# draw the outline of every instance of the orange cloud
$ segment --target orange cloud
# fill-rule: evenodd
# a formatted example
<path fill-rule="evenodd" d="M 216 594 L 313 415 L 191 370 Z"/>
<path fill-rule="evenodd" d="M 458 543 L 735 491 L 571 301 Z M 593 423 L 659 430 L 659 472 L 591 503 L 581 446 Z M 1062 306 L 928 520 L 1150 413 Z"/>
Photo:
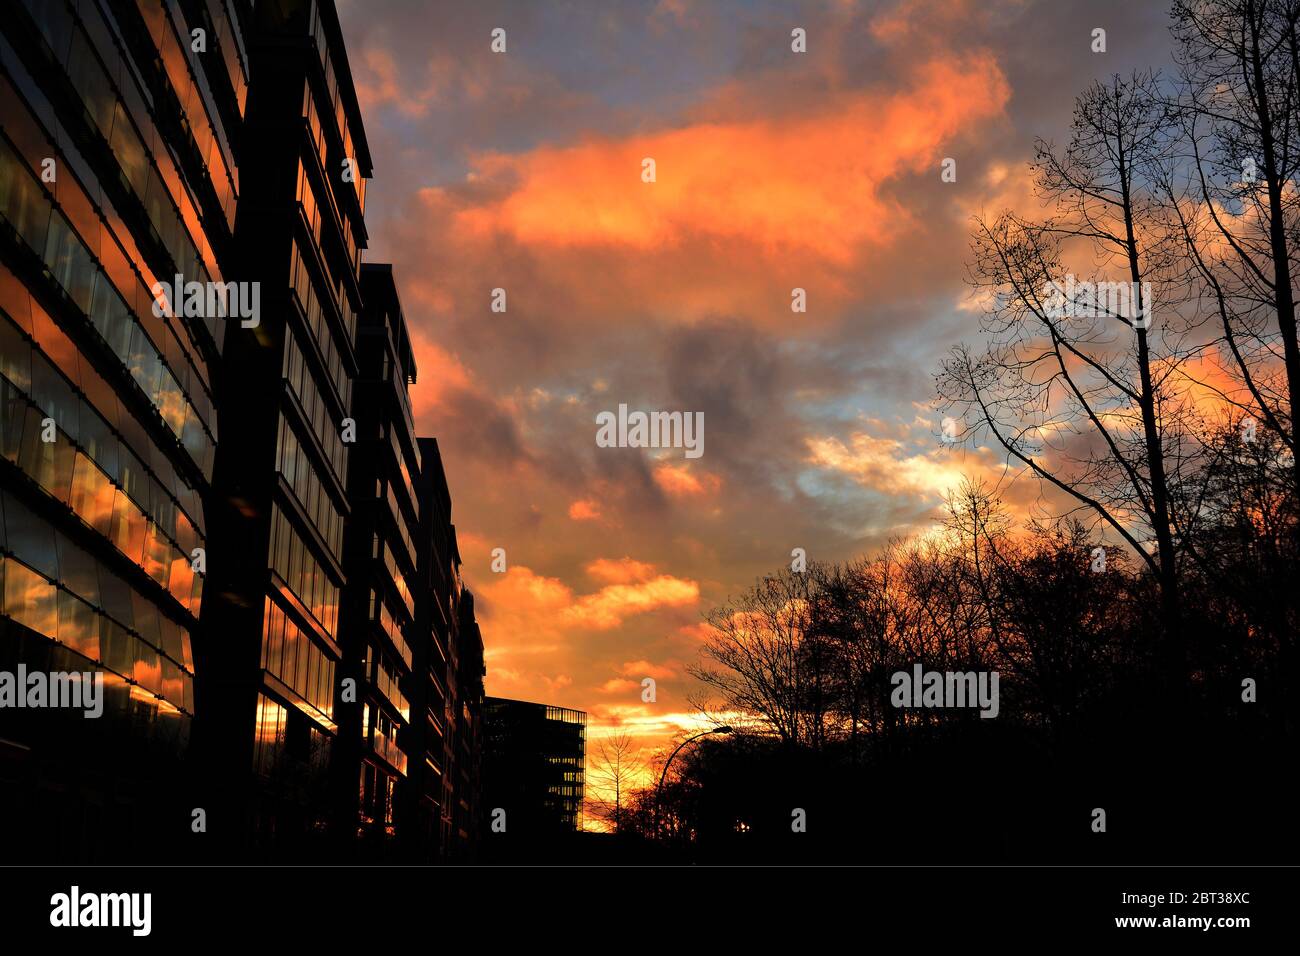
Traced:
<path fill-rule="evenodd" d="M 889 183 L 931 168 L 937 178 L 946 143 L 1000 115 L 1009 98 L 1009 87 L 993 56 L 982 53 L 948 54 L 917 65 L 899 88 L 859 90 L 823 98 L 815 110 L 778 117 L 696 120 L 679 127 L 621 139 L 593 136 L 569 145 L 544 145 L 522 153 L 486 153 L 471 157 L 472 170 L 465 185 L 420 189 L 415 217 L 456 238 L 457 247 L 490 251 L 497 260 L 512 244 L 546 257 L 547 286 L 562 287 L 572 315 L 606 315 L 610 300 L 625 300 L 630 288 L 647 307 L 671 320 L 692 321 L 719 312 L 788 321 L 791 287 L 808 289 L 808 321 L 853 298 L 864 259 L 922 226 L 888 190 Z M 456 273 L 433 272 L 412 278 L 409 293 L 445 313 L 461 280 Z M 656 161 L 656 182 L 642 183 L 642 159 Z"/>
<path fill-rule="evenodd" d="M 606 583 L 623 584 L 645 581 L 654 576 L 656 568 L 653 564 L 634 560 L 628 557 L 617 559 L 599 558 L 587 564 L 585 570 L 590 576 Z"/>
<path fill-rule="evenodd" d="M 676 666 L 656 665 L 646 660 L 624 662 L 620 670 L 625 676 L 638 678 L 651 677 L 659 680 L 672 678 L 678 676 L 680 665 L 677 661 L 672 663 Z"/>
<path fill-rule="evenodd" d="M 666 575 L 660 575 L 651 580 L 634 584 L 615 584 L 606 586 L 596 593 L 584 596 L 564 611 L 564 620 L 578 626 L 600 630 L 607 630 L 620 626 L 625 618 L 663 607 L 680 607 L 696 603 L 700 595 L 698 583 Z"/>
<path fill-rule="evenodd" d="M 576 521 L 588 521 L 600 519 L 601 514 L 598 503 L 591 499 L 580 499 L 572 502 L 568 510 L 569 518 Z"/>
<path fill-rule="evenodd" d="M 547 685 L 549 691 L 553 692 L 561 690 L 572 685 L 573 681 L 571 677 L 565 674 L 560 674 L 553 677 L 543 675 L 543 679 Z"/>
<path fill-rule="evenodd" d="M 861 484 L 888 494 L 928 495 L 938 499 L 950 489 L 959 485 L 964 475 L 974 470 L 970 462 L 962 459 L 960 451 L 938 448 L 927 454 L 907 454 L 904 443 L 895 439 L 874 437 L 864 432 L 857 432 L 851 436 L 847 445 L 837 437 L 808 439 L 809 463 L 848 475 Z"/>
<path fill-rule="evenodd" d="M 1207 415 L 1215 414 L 1235 420 L 1245 414 L 1257 415 L 1256 406 L 1226 345 L 1201 351 L 1180 363 L 1177 383 L 1182 393 L 1182 400 Z M 1267 364 L 1251 371 L 1257 384 L 1268 382 L 1272 376 L 1281 370 L 1280 363 Z M 1233 402 L 1246 407 L 1249 412 L 1233 407 Z"/>
<path fill-rule="evenodd" d="M 452 391 L 472 389 L 471 373 L 456 356 L 430 340 L 413 325 L 410 329 L 417 370 L 417 383 L 409 388 L 413 414 L 418 416 L 438 408 Z"/>
<path fill-rule="evenodd" d="M 939 145 L 968 125 L 1001 112 L 1010 92 L 993 58 L 976 54 L 949 61 L 933 61 L 921 67 L 908 88 L 889 94 L 862 91 L 837 103 L 830 110 L 800 118 L 702 123 L 624 141 L 594 140 L 567 147 L 546 147 L 521 155 L 491 154 L 479 158 L 482 174 L 490 179 L 513 178 L 519 186 L 499 202 L 462 212 L 455 225 L 475 234 L 507 231 L 524 243 L 568 246 L 615 245 L 648 251 L 681 242 L 700 232 L 760 245 L 773 254 L 801 248 L 842 266 L 854 260 L 859 244 L 887 242 L 909 216 L 880 194 L 885 181 L 937 160 Z M 656 183 L 641 182 L 642 160 L 648 156 L 656 161 Z"/>
<path fill-rule="evenodd" d="M 504 640 L 526 633 L 528 644 L 511 643 L 511 647 L 547 651 L 563 643 L 568 628 L 607 630 L 621 625 L 626 618 L 664 608 L 675 608 L 695 604 L 700 597 L 699 584 L 663 573 L 637 581 L 630 576 L 639 562 L 593 562 L 602 572 L 628 577 L 625 582 L 608 584 L 594 593 L 579 595 L 557 578 L 543 576 L 522 565 L 515 565 L 506 573 L 481 579 L 475 589 L 484 595 L 483 617 Z"/>
<path fill-rule="evenodd" d="M 530 619 L 553 618 L 572 603 L 572 591 L 560 579 L 537 575 L 527 566 L 513 565 L 507 573 L 484 578 L 477 586 L 486 598 L 485 616 L 494 621 L 504 635 L 512 633 L 526 633 L 519 628 L 526 627 Z"/>
<path fill-rule="evenodd" d="M 715 634 L 713 628 L 704 621 L 680 626 L 675 634 L 684 641 L 688 646 L 693 647 L 703 642 Z"/>
<path fill-rule="evenodd" d="M 624 730 L 639 739 L 645 738 L 656 743 L 660 742 L 680 731 L 697 731 L 708 728 L 712 725 L 694 712 L 662 712 L 653 704 L 638 703 L 624 704 L 599 704 L 592 707 L 589 713 L 595 720 L 589 724 L 588 736 L 597 738 Z"/>
<path fill-rule="evenodd" d="M 715 475 L 705 473 L 696 478 L 687 465 L 674 465 L 665 463 L 657 466 L 653 474 L 655 482 L 667 494 L 672 497 L 695 497 L 716 492 L 722 485 L 721 479 Z"/>
<path fill-rule="evenodd" d="M 639 686 L 636 682 L 626 679 L 620 679 L 616 678 L 606 681 L 600 688 L 602 693 L 626 693 L 636 690 Z"/>
<path fill-rule="evenodd" d="M 544 575 L 517 563 L 505 574 L 487 575 L 474 583 L 479 621 L 486 637 L 489 693 L 535 700 L 549 694 L 548 702 L 589 708 L 592 695 L 629 694 L 639 700 L 640 681 L 646 676 L 673 677 L 681 664 L 673 659 L 657 666 L 644 660 L 618 665 L 608 660 L 609 631 L 626 628 L 618 637 L 635 630 L 634 619 L 662 612 L 669 616 L 666 626 L 648 618 L 644 627 L 648 633 L 672 631 L 672 619 L 683 608 L 697 605 L 701 594 L 697 582 L 659 573 L 652 565 L 629 558 L 592 560 L 585 568 L 592 577 L 607 584 L 590 593 L 579 594 L 558 578 Z M 643 653 L 651 652 L 647 646 L 631 644 Z"/>

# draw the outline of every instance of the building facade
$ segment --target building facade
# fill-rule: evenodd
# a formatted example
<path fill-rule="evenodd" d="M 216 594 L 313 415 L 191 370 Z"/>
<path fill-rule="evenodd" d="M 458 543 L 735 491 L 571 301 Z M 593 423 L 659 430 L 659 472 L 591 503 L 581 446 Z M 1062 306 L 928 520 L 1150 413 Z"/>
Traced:
<path fill-rule="evenodd" d="M 20 858 L 63 859 L 336 859 L 340 845 L 418 861 L 470 858 L 477 831 L 478 746 L 483 674 L 482 639 L 461 577 L 450 503 L 436 442 L 416 438 L 408 389 L 417 371 L 391 268 L 361 264 L 370 156 L 334 3 L 297 0 L 22 0 L 0 18 L 0 829 Z M 13 706 L 14 675 L 69 675 L 60 690 L 80 706 Z M 89 716 L 91 691 L 102 685 L 102 716 Z"/>
<path fill-rule="evenodd" d="M 412 711 L 406 692 L 413 678 L 412 632 L 416 614 L 414 585 L 420 513 L 414 483 L 422 468 L 407 387 L 416 381 L 417 369 L 391 266 L 366 264 L 361 275 L 364 306 L 360 316 L 356 348 L 360 371 L 355 383 L 356 439 L 350 454 L 347 489 L 353 506 L 344 545 L 348 578 L 342 598 L 340 637 L 342 680 L 352 680 L 354 693 L 341 691 L 337 707 L 339 742 L 334 754 L 332 786 L 339 804 L 338 828 L 374 845 L 374 854 L 381 854 L 396 834 L 398 798 L 410 773 L 417 772 L 409 757 Z"/>
<path fill-rule="evenodd" d="M 586 712 L 532 702 L 486 697 L 483 708 L 482 773 L 482 805 L 486 840 L 504 831 L 512 840 L 544 840 L 583 829 Z"/>
<path fill-rule="evenodd" d="M 221 0 L 179 3 L 26 1 L 7 4 L 0 29 L 0 519 L 0 672 L 80 673 L 87 692 L 102 687 L 101 716 L 71 707 L 0 708 L 0 825 L 13 830 L 6 845 L 42 858 L 104 858 L 126 851 L 160 857 L 183 852 L 189 812 L 188 759 L 199 699 L 197 661 L 206 650 L 199 622 L 205 609 L 205 561 L 212 539 L 210 499 L 219 431 L 215 404 L 226 323 L 212 308 L 174 309 L 157 291 L 181 276 L 210 288 L 237 272 L 234 235 L 240 180 L 236 163 L 248 90 L 248 58 L 238 11 Z"/>
<path fill-rule="evenodd" d="M 483 643 L 475 618 L 472 594 L 463 584 L 455 527 L 451 520 L 451 501 L 437 439 L 420 438 L 421 471 L 417 479 L 420 523 L 412 696 L 411 754 L 414 767 L 402 805 L 407 827 L 436 845 L 440 859 L 459 861 L 475 858 L 478 830 L 479 761 L 484 668 Z"/>
<path fill-rule="evenodd" d="M 357 316 L 361 307 L 360 256 L 365 243 L 364 200 L 371 164 L 334 4 L 299 0 L 272 0 L 255 5 L 247 37 L 252 76 L 246 111 L 236 234 L 238 275 L 261 288 L 261 318 L 255 327 L 231 326 L 222 357 L 227 383 L 217 414 L 231 441 L 218 453 L 214 476 L 214 530 L 209 566 L 213 598 L 205 609 L 204 626 L 222 639 L 198 657 L 205 715 L 196 742 L 211 792 L 224 798 L 218 824 L 229 827 L 232 847 L 247 833 L 258 847 L 298 857 L 317 845 L 329 822 L 327 779 L 338 726 L 335 719 L 345 528 L 351 510 L 346 487 L 349 452 L 356 433 L 351 414 Z"/>
<path fill-rule="evenodd" d="M 453 861 L 477 859 L 481 826 L 481 794 L 482 716 L 484 700 L 484 678 L 486 673 L 483 638 L 475 616 L 473 592 L 464 587 L 461 597 L 455 660 L 449 667 L 449 683 L 454 679 L 455 693 L 448 718 L 451 770 L 448 777 L 450 789 L 445 798 L 449 813 L 445 851 L 447 858 Z"/>

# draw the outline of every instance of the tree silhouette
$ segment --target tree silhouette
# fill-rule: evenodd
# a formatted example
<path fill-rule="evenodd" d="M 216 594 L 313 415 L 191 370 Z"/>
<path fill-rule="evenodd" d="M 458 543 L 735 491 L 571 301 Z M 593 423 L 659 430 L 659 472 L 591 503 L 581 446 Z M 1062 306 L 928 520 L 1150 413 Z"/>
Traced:
<path fill-rule="evenodd" d="M 624 730 L 612 736 L 600 739 L 595 752 L 589 759 L 586 775 L 588 813 L 610 825 L 613 833 L 622 834 L 625 828 L 625 815 L 632 792 L 639 785 L 643 785 L 649 773 L 649 767 L 636 741 Z"/>

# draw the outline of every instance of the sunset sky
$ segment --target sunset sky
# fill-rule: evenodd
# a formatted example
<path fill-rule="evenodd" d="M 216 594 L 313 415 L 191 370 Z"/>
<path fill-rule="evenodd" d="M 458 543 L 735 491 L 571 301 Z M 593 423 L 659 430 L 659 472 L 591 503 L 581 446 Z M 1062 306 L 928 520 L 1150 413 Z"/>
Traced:
<path fill-rule="evenodd" d="M 1001 476 L 1003 458 L 992 450 L 956 452 L 939 443 L 932 371 L 952 344 L 978 339 L 978 318 L 964 279 L 972 214 L 1030 203 L 1026 168 L 1035 135 L 1063 140 L 1074 96 L 1092 79 L 1169 62 L 1164 2 L 1057 3 L 1016 0 L 790 3 L 726 2 L 440 3 L 346 0 L 339 5 L 376 171 L 369 194 L 370 262 L 392 261 L 420 365 L 414 397 L 418 430 L 441 441 L 467 582 L 474 592 L 487 650 L 487 692 L 586 710 L 596 737 L 621 727 L 651 747 L 694 720 L 687 697 L 700 690 L 683 669 L 697 658 L 704 612 L 805 549 L 810 560 L 841 560 L 870 553 L 890 537 L 931 527 L 945 491 L 965 473 Z M 704 454 L 596 447 L 596 415 L 619 407 L 705 413 Z M 1002 490 L 1013 503 L 1033 500 L 1038 485 L 1023 477 Z M 792 288 L 807 290 L 807 314 L 790 312 Z M 793 28 L 807 30 L 807 54 L 790 52 Z M 1090 52 L 1093 28 L 1106 29 L 1108 53 Z M 508 312 L 491 312 L 491 289 L 506 289 Z M 491 550 L 505 548 L 508 573 L 491 572 Z M 642 158 L 656 159 L 657 183 L 641 182 Z M 957 182 L 940 182 L 943 158 L 957 160 Z M 507 53 L 490 52 L 494 27 L 506 29 Z M 641 702 L 643 678 L 657 679 L 657 702 Z"/>

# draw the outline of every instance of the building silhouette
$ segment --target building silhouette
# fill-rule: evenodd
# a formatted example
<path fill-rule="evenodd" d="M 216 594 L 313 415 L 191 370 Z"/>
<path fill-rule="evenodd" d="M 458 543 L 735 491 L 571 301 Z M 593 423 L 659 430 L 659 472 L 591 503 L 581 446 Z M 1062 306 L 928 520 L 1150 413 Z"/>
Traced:
<path fill-rule="evenodd" d="M 472 859 L 477 833 L 483 646 L 460 566 L 441 456 L 433 439 L 417 439 L 408 394 L 417 369 L 391 266 L 361 264 L 371 160 L 334 3 L 314 0 L 28 1 L 9 5 L 0 29 L 0 669 L 103 674 L 105 714 L 0 707 L 0 825 L 19 859 L 99 859 L 130 852 L 136 860 Z"/>
<path fill-rule="evenodd" d="M 416 380 L 417 371 L 390 266 L 363 266 L 365 304 L 358 330 L 357 351 L 360 372 L 355 385 L 357 438 L 349 462 L 348 487 L 353 506 L 345 545 L 350 576 L 343 593 L 342 674 L 358 683 L 356 700 L 339 702 L 340 736 L 334 755 L 336 786 L 345 812 L 354 818 L 343 825 L 359 828 L 363 834 L 383 843 L 394 835 L 394 799 L 399 785 L 412 769 L 398 739 L 410 734 L 411 709 L 402 688 L 410 685 L 413 659 L 408 633 L 414 623 L 415 603 L 412 581 L 415 569 L 418 514 L 412 475 L 419 473 L 418 451 L 406 388 Z"/>
<path fill-rule="evenodd" d="M 217 825 L 225 824 L 233 847 L 244 834 L 255 834 L 256 845 L 296 851 L 329 824 L 327 776 L 338 730 L 334 709 L 341 657 L 339 620 L 344 584 L 344 533 L 352 508 L 347 491 L 349 457 L 356 435 L 352 417 L 361 248 L 365 245 L 364 202 L 370 159 L 333 5 L 303 1 L 257 4 L 246 32 L 252 74 L 240 161 L 241 192 L 235 234 L 240 277 L 261 284 L 262 321 L 253 329 L 230 325 L 221 362 L 226 379 L 217 412 L 223 435 L 214 475 L 214 528 L 208 575 L 214 597 L 204 612 L 205 629 L 222 637 L 197 657 L 205 718 L 195 741 L 206 790 L 222 795 Z"/>
<path fill-rule="evenodd" d="M 484 840 L 493 840 L 503 832 L 500 828 L 502 818 L 510 843 L 552 840 L 582 830 L 585 762 L 586 712 L 537 703 L 487 696 L 483 710 L 483 792 Z"/>
<path fill-rule="evenodd" d="M 419 441 L 422 468 L 416 482 L 421 516 L 417 578 L 415 676 L 412 686 L 412 709 L 423 719 L 412 721 L 412 753 L 422 755 L 420 774 L 412 773 L 404 805 L 408 820 L 421 831 L 434 833 L 443 858 L 455 860 L 473 859 L 477 843 L 479 811 L 479 769 L 484 666 L 483 641 L 475 619 L 473 598 L 460 576 L 461 561 L 440 449 L 436 439 L 422 437 Z"/>
<path fill-rule="evenodd" d="M 455 657 L 449 663 L 448 682 L 455 690 L 448 724 L 449 730 L 447 741 L 452 754 L 449 761 L 448 786 L 444 804 L 447 809 L 445 848 L 448 860 L 472 860 L 477 858 L 482 813 L 481 800 L 484 681 L 486 672 L 483 639 L 475 617 L 473 593 L 463 588 L 460 605 Z"/>

